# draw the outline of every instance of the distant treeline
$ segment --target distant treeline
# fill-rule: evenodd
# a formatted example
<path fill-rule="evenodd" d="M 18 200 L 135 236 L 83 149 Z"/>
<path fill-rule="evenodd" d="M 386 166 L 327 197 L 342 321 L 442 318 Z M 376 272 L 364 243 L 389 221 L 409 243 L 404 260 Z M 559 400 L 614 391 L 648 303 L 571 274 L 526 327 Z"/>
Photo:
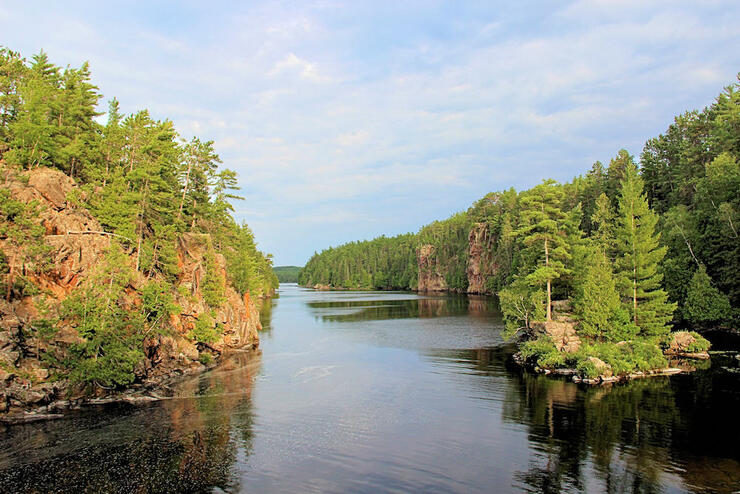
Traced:
<path fill-rule="evenodd" d="M 426 289 L 431 278 L 448 290 L 464 292 L 475 282 L 475 292 L 499 293 L 506 288 L 529 300 L 570 298 L 584 315 L 589 283 L 612 291 L 600 294 L 610 300 L 609 314 L 593 327 L 597 328 L 616 318 L 625 318 L 648 332 L 662 332 L 669 321 L 707 327 L 735 323 L 740 305 L 740 118 L 740 83 L 728 86 L 709 107 L 677 116 L 665 133 L 647 141 L 638 163 L 626 150 L 622 150 L 606 165 L 596 161 L 588 172 L 563 185 L 550 179 L 529 190 L 492 192 L 474 203 L 467 211 L 423 227 L 419 232 L 347 244 L 314 254 L 301 272 L 299 283 L 310 286 L 317 284 L 360 289 Z"/>
<path fill-rule="evenodd" d="M 277 277 L 280 283 L 297 283 L 299 278 L 301 267 L 297 266 L 273 266 L 273 271 Z"/>

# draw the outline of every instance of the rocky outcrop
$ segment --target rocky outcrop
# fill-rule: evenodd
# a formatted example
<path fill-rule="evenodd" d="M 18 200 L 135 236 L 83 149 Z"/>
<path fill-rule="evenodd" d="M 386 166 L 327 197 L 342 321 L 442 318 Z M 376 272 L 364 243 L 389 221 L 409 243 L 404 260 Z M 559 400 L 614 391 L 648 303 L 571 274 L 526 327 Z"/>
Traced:
<path fill-rule="evenodd" d="M 420 246 L 417 252 L 418 274 L 418 279 L 417 290 L 421 292 L 448 291 L 448 286 L 443 273 L 445 271 L 438 264 L 436 259 L 434 246 L 428 244 Z"/>
<path fill-rule="evenodd" d="M 575 352 L 580 348 L 581 342 L 576 332 L 575 323 L 564 321 L 536 321 L 531 323 L 530 327 L 536 336 L 540 336 L 544 335 L 549 337 L 553 342 L 558 350 L 562 352 Z"/>
<path fill-rule="evenodd" d="M 665 353 L 671 356 L 700 359 L 709 359 L 710 357 L 708 352 L 702 349 L 697 348 L 699 343 L 697 337 L 692 334 L 688 331 L 680 331 L 672 333 L 669 346 Z"/>
<path fill-rule="evenodd" d="M 74 328 L 61 322 L 57 324 L 53 338 L 40 338 L 39 320 L 59 316 L 59 308 L 66 297 L 86 280 L 111 244 L 113 236 L 102 231 L 101 225 L 88 211 L 75 205 L 69 198 L 81 192 L 67 175 L 57 170 L 41 168 L 26 173 L 23 179 L 6 176 L 4 185 L 16 200 L 37 204 L 38 220 L 45 230 L 44 242 L 49 248 L 49 267 L 38 274 L 30 266 L 16 265 L 13 270 L 23 274 L 37 288 L 28 295 L 13 296 L 10 300 L 0 299 L 0 420 L 6 420 L 15 413 L 60 402 L 63 397 L 66 404 L 83 396 L 82 390 L 57 377 L 54 368 L 42 355 L 57 355 L 62 357 L 69 346 L 82 340 Z M 208 235 L 186 233 L 179 239 L 177 247 L 179 274 L 175 283 L 175 301 L 183 310 L 171 317 L 167 335 L 145 338 L 145 359 L 136 370 L 135 386 L 152 389 L 165 380 L 204 369 L 198 358 L 204 351 L 216 356 L 233 349 L 258 347 L 259 313 L 249 294 L 240 295 L 226 281 L 226 262 L 222 255 L 215 253 L 215 264 L 222 274 L 224 302 L 214 310 L 206 305 L 202 292 L 207 252 L 212 241 Z M 217 341 L 206 345 L 191 341 L 187 336 L 198 319 L 209 312 L 222 330 Z M 133 305 L 139 304 L 137 290 L 150 280 L 140 272 L 126 289 L 126 303 Z M 0 237 L 0 249 L 7 259 L 22 259 L 17 255 L 8 255 L 13 247 Z M 122 241 L 129 248 L 130 262 L 134 265 L 134 243 Z M 95 390 L 97 398 L 110 393 L 104 389 Z M 29 417 L 18 415 L 19 420 Z"/>
<path fill-rule="evenodd" d="M 468 284 L 467 293 L 474 294 L 492 294 L 486 282 L 489 277 L 495 275 L 496 271 L 496 266 L 492 259 L 494 243 L 487 224 L 483 223 L 476 223 L 471 229 L 468 240 L 469 248 L 469 253 L 467 269 L 467 276 Z"/>

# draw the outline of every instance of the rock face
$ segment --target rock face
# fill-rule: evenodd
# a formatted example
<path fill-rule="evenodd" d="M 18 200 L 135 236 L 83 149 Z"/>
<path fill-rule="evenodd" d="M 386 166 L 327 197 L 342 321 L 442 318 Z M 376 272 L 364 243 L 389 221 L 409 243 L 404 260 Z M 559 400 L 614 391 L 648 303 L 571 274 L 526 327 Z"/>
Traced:
<path fill-rule="evenodd" d="M 422 245 L 418 250 L 417 254 L 418 270 L 418 283 L 417 290 L 423 292 L 444 291 L 448 290 L 448 286 L 444 276 L 443 271 L 437 262 L 434 246 L 430 245 Z"/>
<path fill-rule="evenodd" d="M 484 223 L 476 223 L 471 230 L 468 238 L 469 252 L 467 271 L 467 276 L 468 284 L 467 293 L 476 294 L 492 294 L 486 286 L 486 281 L 488 277 L 495 274 L 496 270 L 496 266 L 492 259 L 492 252 L 493 239 L 489 232 L 488 226 Z"/>
<path fill-rule="evenodd" d="M 68 199 L 73 192 L 80 193 L 73 181 L 61 171 L 42 168 L 27 173 L 28 182 L 6 177 L 5 185 L 14 199 L 29 203 L 34 201 L 38 204 L 39 218 L 46 234 L 44 240 L 50 247 L 51 268 L 40 275 L 26 277 L 37 287 L 40 294 L 0 300 L 0 419 L 9 412 L 16 412 L 48 404 L 60 399 L 79 396 L 78 390 L 71 388 L 66 381 L 55 381 L 53 373 L 45 362 L 38 358 L 40 348 L 50 345 L 62 353 L 70 345 L 80 341 L 80 336 L 74 328 L 62 324 L 50 343 L 35 337 L 34 323 L 40 318 L 39 303 L 51 315 L 56 315 L 61 302 L 87 278 L 110 246 L 111 236 L 104 233 L 99 223 L 87 210 L 74 206 Z M 225 302 L 215 310 L 215 321 L 224 330 L 218 340 L 205 346 L 191 341 L 186 336 L 199 318 L 210 310 L 203 298 L 201 291 L 206 261 L 206 249 L 211 243 L 209 235 L 183 234 L 177 245 L 180 272 L 175 283 L 177 289 L 176 302 L 183 310 L 171 318 L 169 335 L 146 339 L 144 351 L 147 357 L 136 370 L 137 384 L 152 387 L 164 379 L 205 368 L 198 360 L 202 350 L 218 355 L 230 349 L 258 347 L 259 313 L 249 294 L 240 295 L 226 282 L 223 287 Z M 127 291 L 127 303 L 137 304 L 136 290 L 148 281 L 140 272 Z M 216 252 L 215 263 L 226 281 L 225 258 Z M 0 237 L 0 249 L 9 260 L 20 256 L 8 256 L 10 245 Z M 15 272 L 25 272 L 27 266 L 14 265 Z M 133 267 L 133 248 L 129 259 Z"/>
<path fill-rule="evenodd" d="M 565 321 L 536 321 L 531 323 L 531 329 L 538 335 L 544 335 L 549 336 L 559 351 L 564 352 L 574 352 L 578 350 L 581 344 L 580 338 L 577 336 L 574 323 Z"/>

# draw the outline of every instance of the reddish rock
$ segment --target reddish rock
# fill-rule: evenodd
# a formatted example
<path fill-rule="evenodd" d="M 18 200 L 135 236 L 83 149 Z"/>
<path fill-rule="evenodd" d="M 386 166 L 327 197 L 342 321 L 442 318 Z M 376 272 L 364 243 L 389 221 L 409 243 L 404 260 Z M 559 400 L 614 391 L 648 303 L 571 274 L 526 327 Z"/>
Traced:
<path fill-rule="evenodd" d="M 435 254 L 434 246 L 428 244 L 420 246 L 417 253 L 418 269 L 418 277 L 417 290 L 421 292 L 444 291 L 448 289 L 442 267 L 438 265 Z"/>

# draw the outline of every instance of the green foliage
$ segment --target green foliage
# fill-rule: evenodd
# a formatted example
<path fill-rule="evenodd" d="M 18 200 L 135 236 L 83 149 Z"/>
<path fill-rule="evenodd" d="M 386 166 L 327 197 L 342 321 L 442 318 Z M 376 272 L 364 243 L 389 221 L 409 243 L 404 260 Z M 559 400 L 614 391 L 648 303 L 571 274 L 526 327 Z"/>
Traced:
<path fill-rule="evenodd" d="M 230 230 L 231 234 L 226 240 L 228 246 L 223 250 L 227 263 L 227 272 L 232 284 L 237 291 L 242 294 L 249 292 L 255 295 L 270 295 L 277 287 L 279 282 L 272 268 L 272 255 L 264 254 L 258 250 L 252 231 L 246 224 L 236 225 Z"/>
<path fill-rule="evenodd" d="M 63 320 L 74 327 L 84 341 L 73 345 L 70 349 L 70 354 L 64 365 L 72 382 L 94 383 L 105 386 L 122 386 L 133 382 L 135 376 L 134 371 L 137 365 L 144 357 L 142 343 L 147 326 L 145 317 L 138 311 L 129 310 L 126 303 L 124 289 L 132 280 L 133 272 L 128 264 L 128 257 L 114 244 L 93 275 L 63 302 L 61 314 Z"/>
<path fill-rule="evenodd" d="M 594 362 L 588 359 L 582 359 L 577 361 L 576 368 L 578 374 L 584 378 L 590 379 L 594 379 L 600 376 L 599 369 L 598 371 Z"/>
<path fill-rule="evenodd" d="M 4 241 L 6 252 L 0 252 L 0 274 L 3 274 L 2 283 L 3 294 L 9 301 L 14 295 L 21 296 L 32 295 L 35 291 L 35 287 L 25 279 L 28 274 L 41 273 L 47 269 L 49 264 L 48 254 L 52 248 L 44 240 L 45 229 L 40 223 L 38 215 L 38 204 L 34 201 L 26 203 L 13 199 L 8 189 L 2 188 L 0 192 L 0 236 Z M 5 173 L 12 173 L 6 169 Z"/>
<path fill-rule="evenodd" d="M 554 368 L 565 367 L 567 362 L 564 354 L 558 351 L 553 342 L 547 337 L 541 337 L 537 339 L 524 342 L 520 348 L 521 355 L 527 361 L 540 367 L 550 369 Z"/>
<path fill-rule="evenodd" d="M 563 190 L 554 180 L 547 180 L 522 195 L 520 202 L 521 209 L 519 227 L 514 233 L 521 238 L 526 250 L 527 263 L 520 270 L 520 274 L 526 276 L 527 283 L 545 288 L 546 298 L 546 319 L 551 320 L 551 308 L 552 281 L 569 272 L 564 263 L 570 258 L 570 246 L 567 240 L 567 225 L 568 215 L 562 210 Z"/>
<path fill-rule="evenodd" d="M 384 236 L 369 241 L 353 242 L 334 248 L 330 248 L 314 255 L 300 272 L 299 283 L 304 286 L 312 286 L 316 284 L 329 285 L 335 287 L 359 289 L 416 289 L 418 272 L 416 256 L 417 237 L 412 233 L 389 238 Z"/>
<path fill-rule="evenodd" d="M 659 245 L 660 234 L 656 230 L 658 216 L 650 209 L 643 191 L 643 183 L 634 164 L 630 163 L 626 166 L 619 199 L 619 213 L 617 219 L 616 239 L 617 263 L 617 280 L 626 308 L 630 313 L 634 322 L 645 336 L 665 336 L 669 330 L 667 324 L 671 319 L 677 305 L 668 301 L 668 295 L 661 286 L 663 274 L 659 272 L 659 265 L 666 253 L 666 247 Z"/>
<path fill-rule="evenodd" d="M 222 333 L 220 325 L 216 324 L 210 314 L 204 313 L 199 315 L 192 330 L 188 332 L 188 337 L 192 340 L 199 343 L 212 343 L 217 341 Z"/>
<path fill-rule="evenodd" d="M 469 238 L 471 227 L 471 222 L 468 213 L 458 213 L 445 220 L 433 222 L 420 230 L 417 236 L 417 247 L 431 246 L 431 256 L 420 269 L 433 270 L 434 274 L 439 273 L 444 275 L 446 285 L 449 290 L 459 292 L 465 292 L 468 286 L 467 273 L 469 250 Z"/>
<path fill-rule="evenodd" d="M 669 364 L 656 341 L 637 339 L 636 340 L 614 343 L 607 342 L 603 343 L 593 343 L 585 342 L 572 358 L 576 363 L 576 368 L 580 371 L 591 372 L 595 369 L 588 360 L 589 357 L 596 357 L 611 366 L 613 374 L 619 376 L 641 371 L 648 371 L 666 368 Z M 596 377 L 589 374 L 591 378 Z"/>
<path fill-rule="evenodd" d="M 705 352 L 709 350 L 712 344 L 705 338 L 700 335 L 694 331 L 690 331 L 689 333 L 694 339 L 694 341 L 688 345 L 685 350 L 688 352 L 693 353 Z"/>
<path fill-rule="evenodd" d="M 213 359 L 212 355 L 209 353 L 201 352 L 199 355 L 198 360 L 201 364 L 206 365 L 208 365 L 212 363 Z"/>
<path fill-rule="evenodd" d="M 729 298 L 712 285 L 709 277 L 706 272 L 706 268 L 702 265 L 695 272 L 689 284 L 688 290 L 685 303 L 682 309 L 685 318 L 690 324 L 704 326 L 718 324 L 729 319 L 731 315 L 731 308 Z"/>
<path fill-rule="evenodd" d="M 574 304 L 575 312 L 580 322 L 579 333 L 584 336 L 601 340 L 622 341 L 635 336 L 638 330 L 631 322 L 627 313 L 623 308 L 617 291 L 613 274 L 605 253 L 597 249 L 593 249 L 585 260 L 584 277 L 579 281 Z"/>
<path fill-rule="evenodd" d="M 100 222 L 105 232 L 116 234 L 136 256 L 135 268 L 150 278 L 161 276 L 172 282 L 178 274 L 176 247 L 179 235 L 187 230 L 211 235 L 221 251 L 235 252 L 243 246 L 241 227 L 233 220 L 231 201 L 241 199 L 235 192 L 238 188 L 236 173 L 227 169 L 219 170 L 220 159 L 211 141 L 202 141 L 195 137 L 188 141 L 182 140 L 171 121 L 153 119 L 146 109 L 127 116 L 122 114 L 117 99 L 110 100 L 107 125 L 102 126 L 95 121 L 97 104 L 100 97 L 95 86 L 90 83 L 90 71 L 86 62 L 78 69 L 68 68 L 63 70 L 51 63 L 43 51 L 28 63 L 17 54 L 6 49 L 0 49 L 0 152 L 9 165 L 24 168 L 43 166 L 55 167 L 74 177 L 85 193 L 76 192 L 76 205 L 87 207 Z M 252 248 L 237 261 L 233 257 L 228 269 L 246 290 L 243 273 L 237 273 L 237 266 L 246 258 L 257 273 L 249 282 L 250 289 L 269 295 L 277 285 L 277 280 L 269 271 L 270 257 Z"/>
<path fill-rule="evenodd" d="M 545 295 L 544 291 L 534 288 L 522 279 L 518 279 L 508 287 L 501 290 L 498 294 L 500 306 L 506 327 L 504 335 L 507 339 L 513 337 L 518 331 L 529 328 L 532 321 L 541 320 L 545 314 Z"/>
<path fill-rule="evenodd" d="M 694 269 L 691 265 L 704 264 L 708 274 L 719 290 L 728 296 L 731 304 L 737 308 L 740 304 L 740 245 L 738 231 L 740 219 L 740 168 L 737 163 L 740 156 L 737 133 L 740 110 L 739 83 L 726 87 L 714 103 L 700 112 L 694 111 L 678 116 L 665 133 L 647 143 L 642 155 L 642 175 L 645 180 L 648 197 L 653 208 L 662 214 L 681 208 L 680 221 L 664 221 L 665 233 L 669 250 L 665 265 L 666 285 L 672 300 L 683 304 L 690 275 Z"/>
<path fill-rule="evenodd" d="M 172 286 L 164 281 L 150 281 L 141 288 L 142 314 L 149 323 L 150 327 L 158 329 L 165 327 L 168 316 L 181 312 L 181 307 L 176 304 L 175 305 Z"/>
<path fill-rule="evenodd" d="M 301 267 L 295 266 L 275 266 L 273 270 L 278 279 L 280 283 L 298 283 Z"/>
<path fill-rule="evenodd" d="M 212 307 L 219 307 L 225 302 L 225 295 L 224 291 L 225 281 L 220 267 L 216 261 L 213 247 L 209 244 L 205 254 L 205 261 L 204 265 L 205 273 L 201 290 L 205 302 Z"/>

